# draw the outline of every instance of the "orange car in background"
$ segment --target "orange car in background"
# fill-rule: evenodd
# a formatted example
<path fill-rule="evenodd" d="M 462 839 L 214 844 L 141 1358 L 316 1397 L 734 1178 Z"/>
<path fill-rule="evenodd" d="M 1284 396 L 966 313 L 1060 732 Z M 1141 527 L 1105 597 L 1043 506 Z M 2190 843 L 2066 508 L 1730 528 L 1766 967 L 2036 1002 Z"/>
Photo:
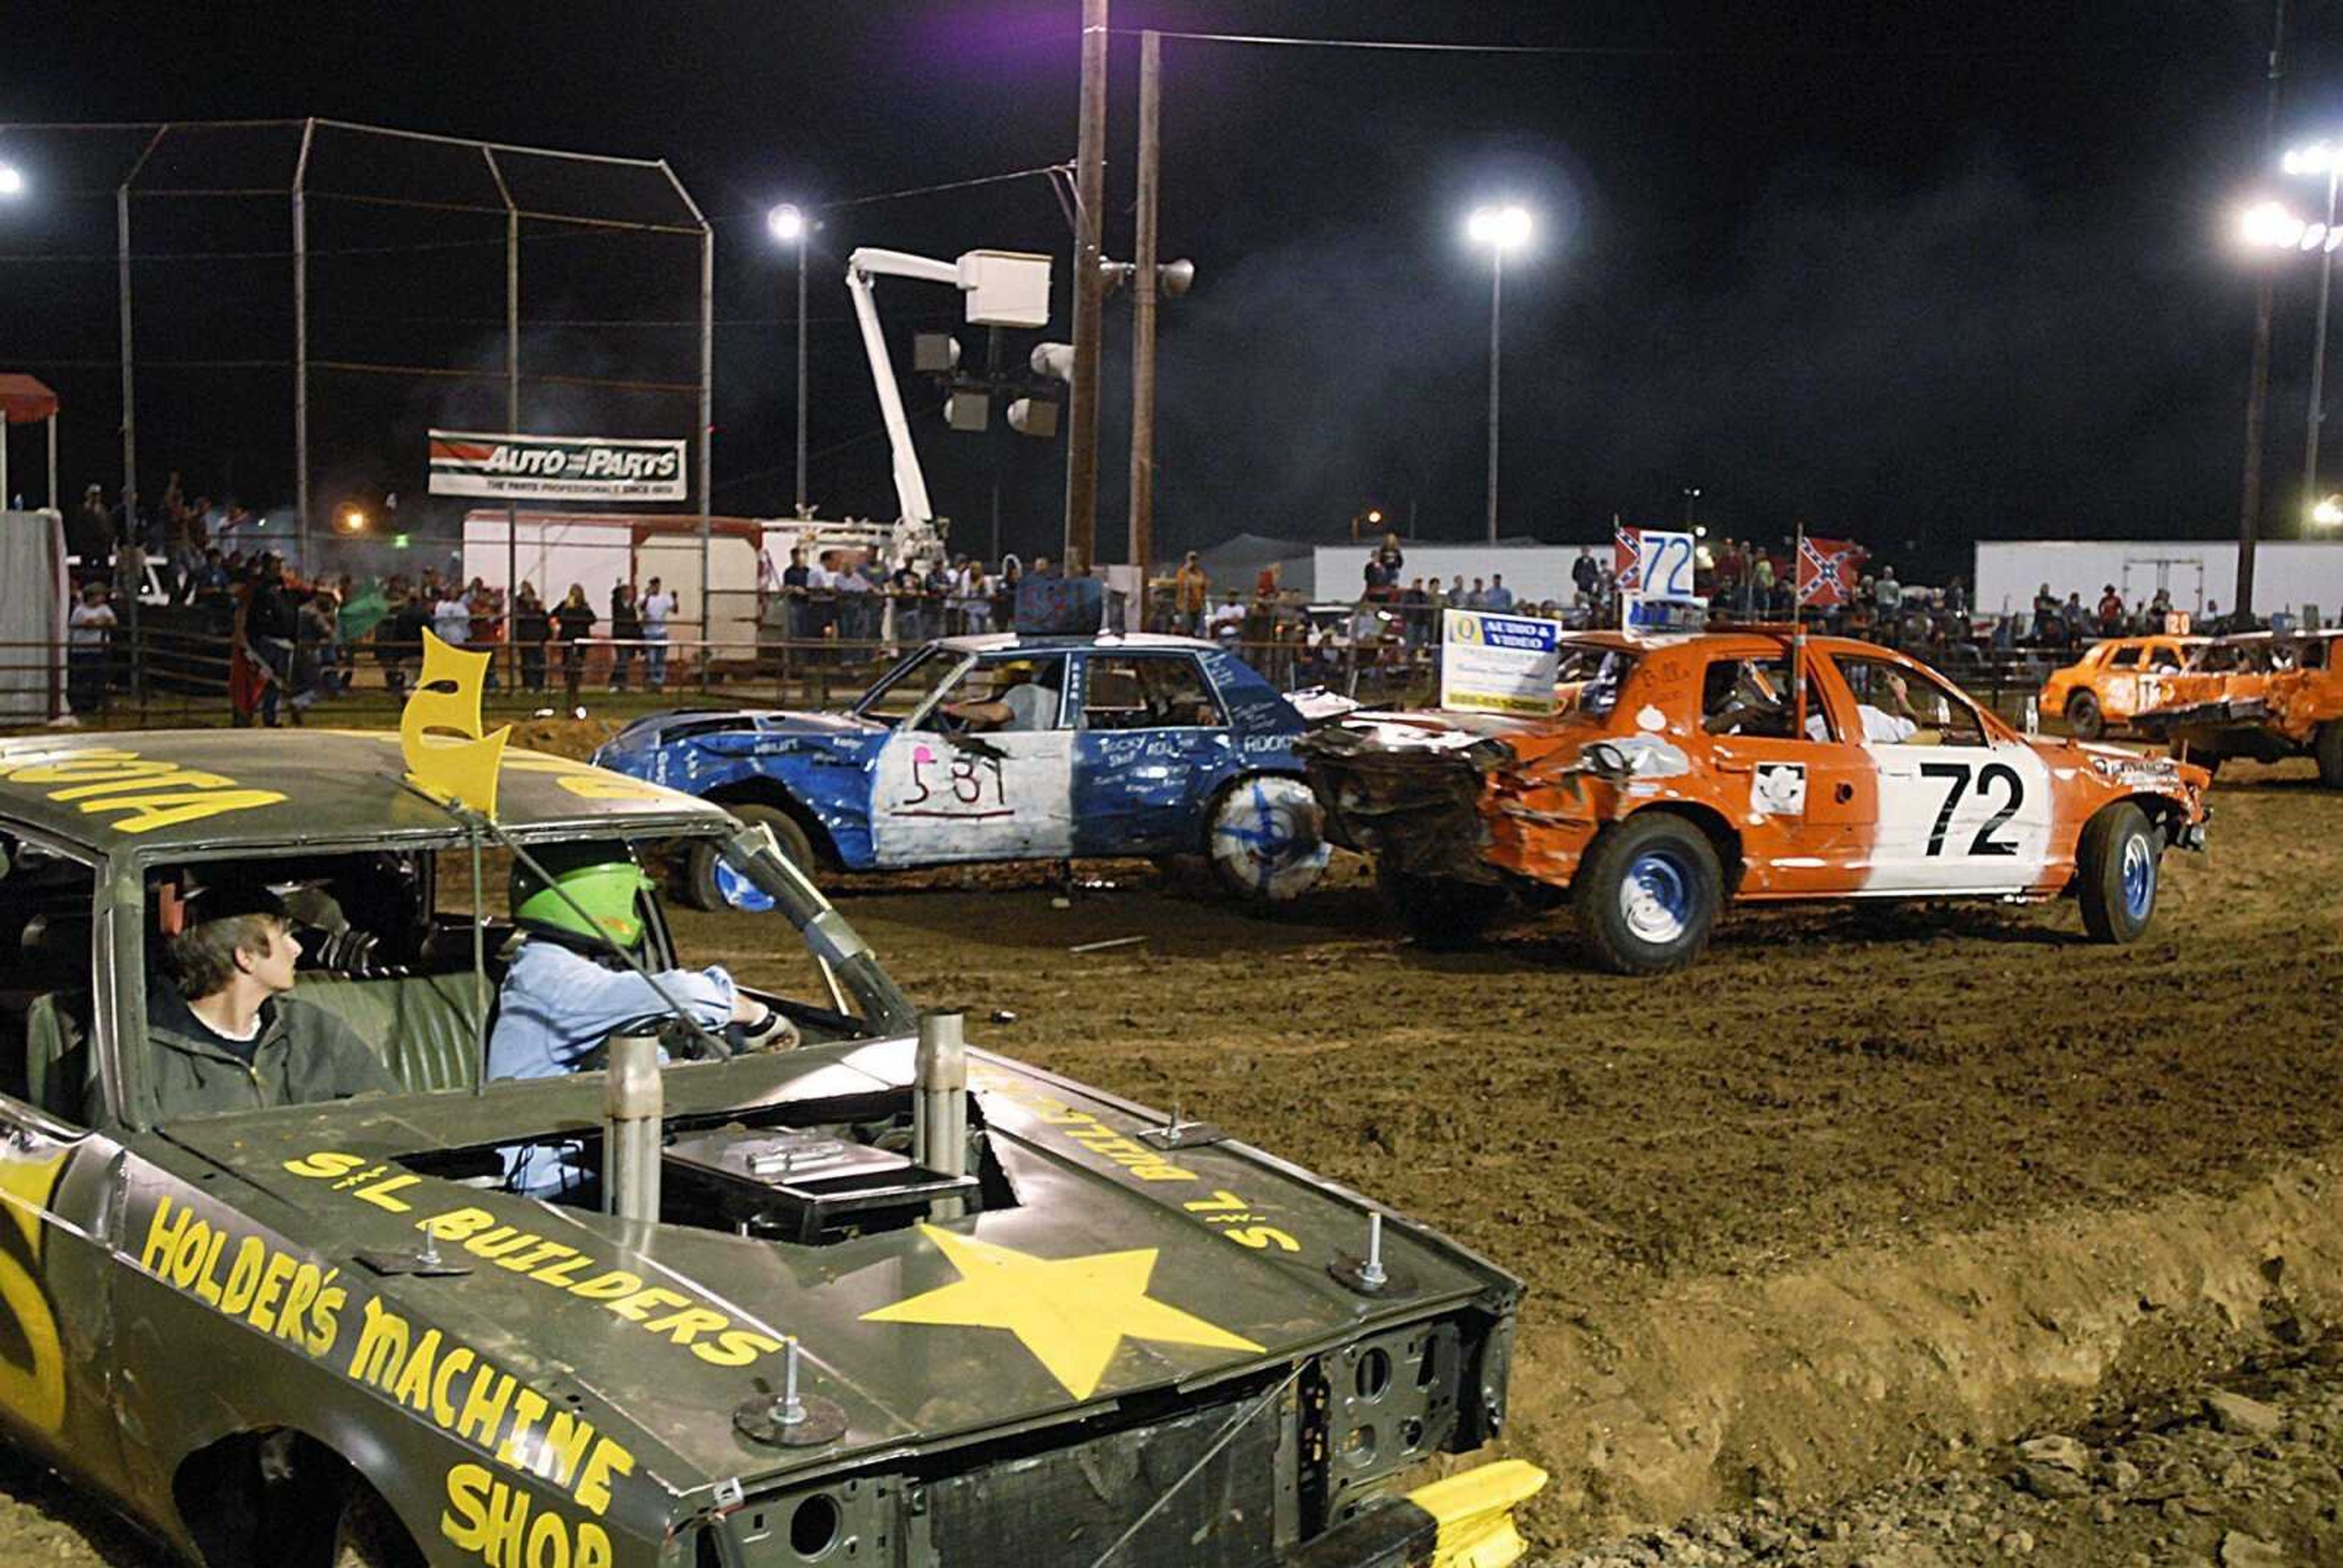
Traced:
<path fill-rule="evenodd" d="M 2023 736 L 1934 670 L 1883 647 L 1840 638 L 1811 637 L 1800 658 L 1789 627 L 1674 636 L 1594 632 L 1561 639 L 1562 714 L 1539 719 L 1451 713 L 1355 714 L 1298 742 L 1333 841 L 1371 853 L 1392 910 L 1421 940 L 1470 938 L 1516 893 L 1534 905 L 1572 901 L 1582 934 L 1605 966 L 1625 973 L 1661 973 L 1692 962 L 1730 902 L 1965 896 L 2037 900 L 2074 892 L 2092 938 L 2127 943 L 2146 930 L 2156 906 L 2164 849 L 2203 847 L 2205 769 L 2110 747 Z"/>
<path fill-rule="evenodd" d="M 2163 701 L 2136 717 L 2135 729 L 2167 743 L 2174 753 L 2214 769 L 2232 756 L 2272 762 L 2300 755 L 2317 759 L 2323 785 L 2343 789 L 2343 630 L 2302 634 L 2246 633 L 2210 640 L 2187 671 L 2165 682 Z"/>
<path fill-rule="evenodd" d="M 2170 696 L 2171 678 L 2187 670 L 2210 639 L 2206 637 L 2159 635 L 2110 638 L 2095 644 L 2074 664 L 2053 671 L 2038 696 L 2039 711 L 2044 719 L 2063 719 L 2073 734 L 2086 740 L 2098 739 L 2110 727 L 2127 724 L 2138 714 L 2160 705 Z"/>

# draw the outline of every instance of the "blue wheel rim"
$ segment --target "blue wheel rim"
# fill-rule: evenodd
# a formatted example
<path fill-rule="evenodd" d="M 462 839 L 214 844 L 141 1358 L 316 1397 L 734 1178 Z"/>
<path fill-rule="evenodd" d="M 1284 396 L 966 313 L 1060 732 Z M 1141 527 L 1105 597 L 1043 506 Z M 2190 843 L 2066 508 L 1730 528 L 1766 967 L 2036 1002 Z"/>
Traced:
<path fill-rule="evenodd" d="M 2135 920 L 2145 920 L 2152 909 L 2155 898 L 2157 869 L 2156 857 L 2145 835 L 2135 834 L 2127 839 L 2124 849 L 2120 873 L 2123 901 L 2127 913 Z"/>
<path fill-rule="evenodd" d="M 1630 862 L 1621 884 L 1619 897 L 1621 914 L 1630 932 L 1640 941 L 1664 946 L 1682 939 L 1691 924 L 1696 900 L 1694 875 L 1682 856 L 1670 849 L 1645 849 Z"/>
<path fill-rule="evenodd" d="M 1304 813 L 1311 800 L 1308 787 L 1293 779 L 1259 778 L 1226 796 L 1214 819 L 1212 849 L 1216 858 L 1257 895 L 1272 899 L 1292 896 L 1312 884 L 1331 858 L 1331 846 L 1314 833 L 1305 830 Z"/>
<path fill-rule="evenodd" d="M 774 898 L 720 859 L 715 868 L 714 879 L 719 896 L 727 906 L 744 912 L 757 913 L 769 911 L 775 908 Z"/>

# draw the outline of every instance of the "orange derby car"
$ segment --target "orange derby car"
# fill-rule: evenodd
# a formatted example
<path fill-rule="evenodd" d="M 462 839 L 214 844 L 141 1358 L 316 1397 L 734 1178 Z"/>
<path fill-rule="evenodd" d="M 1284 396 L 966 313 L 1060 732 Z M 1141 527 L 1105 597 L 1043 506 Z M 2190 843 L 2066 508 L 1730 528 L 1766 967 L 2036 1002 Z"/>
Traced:
<path fill-rule="evenodd" d="M 2209 639 L 2202 637 L 2158 635 L 2111 638 L 2094 645 L 2074 664 L 2053 671 L 2039 693 L 2039 710 L 2044 719 L 2063 718 L 2072 733 L 2086 740 L 2098 739 L 2111 725 L 2124 724 L 2167 699 L 2173 678 L 2188 668 Z"/>
<path fill-rule="evenodd" d="M 1820 636 L 1806 641 L 1803 700 L 1793 688 L 1794 635 L 1787 627 L 1664 638 L 1604 631 L 1563 638 L 1557 718 L 1528 719 L 1449 713 L 1358 714 L 1301 742 L 1331 838 L 1375 856 L 1379 884 L 1418 939 L 1468 939 L 1516 891 L 1534 904 L 1571 898 L 1583 932 L 1605 966 L 1625 973 L 1662 973 L 1693 961 L 1728 901 L 1975 896 L 2033 900 L 2074 891 L 2091 937 L 2127 943 L 2146 930 L 2156 906 L 2163 849 L 2203 847 L 2207 771 L 2190 765 L 2074 741 L 2026 738 L 1930 668 L 1878 645 Z"/>
<path fill-rule="evenodd" d="M 2269 763 L 2296 756 L 2314 757 L 2326 787 L 2343 789 L 2343 630 L 2303 634 L 2243 633 L 2214 639 L 2203 649 L 2188 672 L 2167 680 L 2159 704 L 2137 716 L 2134 726 L 2143 733 L 2168 742 L 2174 752 L 2215 769 L 2227 757 L 2244 757 Z"/>

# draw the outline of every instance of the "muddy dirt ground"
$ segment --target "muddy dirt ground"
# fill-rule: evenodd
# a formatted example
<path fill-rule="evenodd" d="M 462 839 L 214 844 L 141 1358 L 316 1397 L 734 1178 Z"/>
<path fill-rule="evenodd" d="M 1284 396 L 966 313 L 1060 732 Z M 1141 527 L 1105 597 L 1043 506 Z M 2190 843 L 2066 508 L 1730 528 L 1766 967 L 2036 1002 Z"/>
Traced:
<path fill-rule="evenodd" d="M 1523 1361 L 1559 1326 L 1704 1276 L 1757 1276 L 1855 1248 L 1975 1231 L 2036 1216 L 2139 1205 L 2176 1192 L 2227 1193 L 2343 1137 L 2343 797 L 2320 791 L 2300 763 L 2267 769 L 2234 764 L 2219 781 L 2209 854 L 2169 856 L 2163 901 L 2148 940 L 2128 950 L 2087 945 L 2073 906 L 1926 905 L 1743 914 L 1727 920 L 1702 965 L 1669 980 L 1626 981 L 1587 970 L 1562 917 L 1506 924 L 1472 953 L 1425 953 L 1394 936 L 1356 869 L 1274 917 L 1245 913 L 1193 883 L 1134 866 L 1084 869 L 1117 885 L 1061 892 L 1034 874 L 848 886 L 839 901 L 915 997 L 967 1010 L 975 1041 L 1159 1106 L 1171 1103 L 1437 1224 L 1528 1279 Z M 0 1560 L 149 1564 L 152 1556 L 20 1464 L 0 1471 Z M 1083 955 L 1072 945 L 1134 935 L 1144 942 Z M 711 917 L 685 917 L 684 941 L 715 934 Z M 1516 1382 L 1516 1401 L 1534 1410 L 1542 1391 Z"/>
<path fill-rule="evenodd" d="M 1574 1553 L 1544 1568 L 1982 1568 L 2029 1559 L 2066 1568 L 2155 1568 L 2160 1564 L 2264 1568 L 2343 1563 L 2343 1510 L 2336 1456 L 2343 1438 L 2343 1342 L 2330 1341 L 2144 1403 L 2105 1424 L 2037 1434 L 1979 1455 L 1968 1465 L 1910 1477 L 1821 1508 L 1789 1509 L 1768 1498 L 1746 1510 L 1696 1518 Z"/>

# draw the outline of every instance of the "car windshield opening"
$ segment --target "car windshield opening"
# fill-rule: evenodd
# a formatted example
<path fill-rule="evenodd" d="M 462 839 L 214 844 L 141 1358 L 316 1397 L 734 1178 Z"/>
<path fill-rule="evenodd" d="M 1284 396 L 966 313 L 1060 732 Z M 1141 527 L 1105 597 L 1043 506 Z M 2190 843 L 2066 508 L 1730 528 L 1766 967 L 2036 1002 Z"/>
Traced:
<path fill-rule="evenodd" d="M 966 661 L 966 657 L 937 645 L 931 645 L 908 657 L 870 688 L 850 710 L 859 717 L 892 724 L 909 717 Z"/>
<path fill-rule="evenodd" d="M 1564 642 L 1555 681 L 1565 709 L 1592 717 L 1603 717 L 1613 710 L 1622 688 L 1639 660 L 1634 654 L 1613 648 Z"/>

